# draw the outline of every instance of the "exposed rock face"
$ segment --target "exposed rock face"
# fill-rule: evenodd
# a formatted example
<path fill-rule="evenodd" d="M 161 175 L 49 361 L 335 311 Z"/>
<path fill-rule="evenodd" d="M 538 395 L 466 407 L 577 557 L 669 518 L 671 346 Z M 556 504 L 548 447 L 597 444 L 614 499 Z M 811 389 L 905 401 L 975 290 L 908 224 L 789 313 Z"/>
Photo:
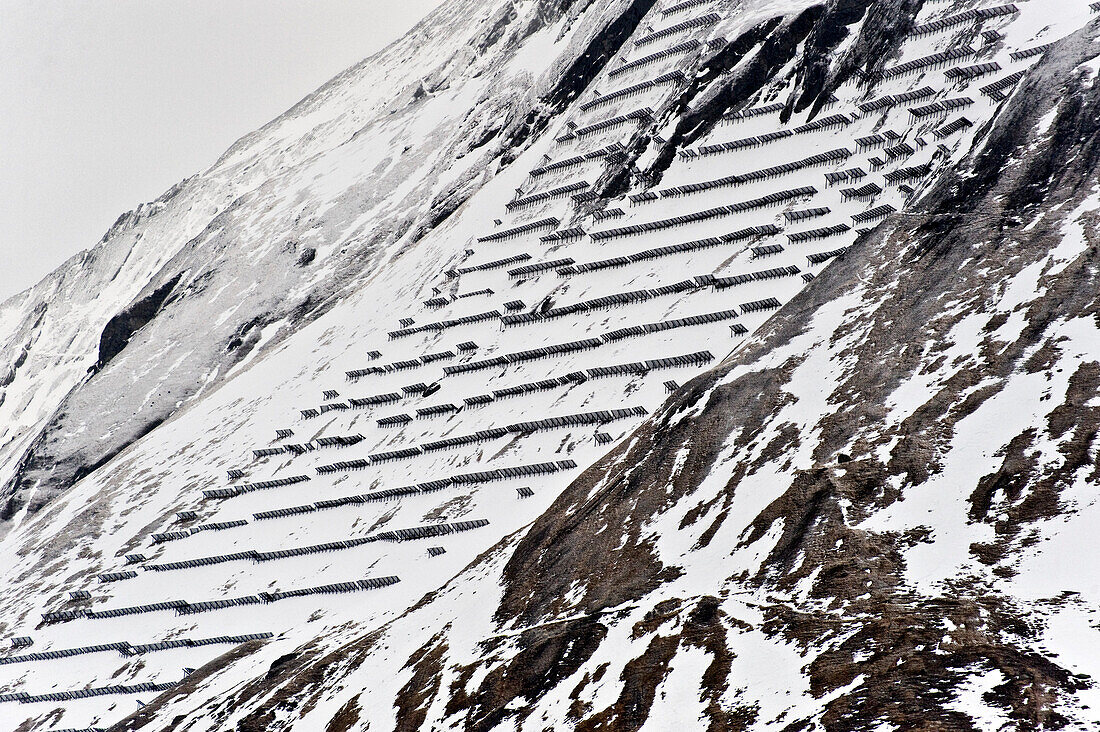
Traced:
<path fill-rule="evenodd" d="M 123 350 L 134 333 L 153 319 L 179 280 L 179 275 L 155 289 L 148 295 L 140 299 L 107 322 L 100 337 L 99 356 L 94 368 L 98 370 L 103 368 L 108 362 Z"/>
<path fill-rule="evenodd" d="M 1096 683 L 1043 649 L 1053 623 L 1091 596 L 1087 587 L 1067 585 L 1051 593 L 1035 551 L 1049 541 L 1054 552 L 1074 550 L 1049 519 L 1082 510 L 1100 482 L 1097 458 L 1100 310 L 1100 225 L 1095 208 L 1100 160 L 1100 82 L 1084 63 L 1100 56 L 1095 24 L 1053 49 L 999 116 L 965 166 L 942 180 L 913 214 L 890 218 L 772 319 L 750 349 L 682 388 L 633 438 L 577 479 L 544 516 L 386 628 L 321 657 L 307 652 L 204 707 L 216 721 L 234 711 L 240 729 L 261 729 L 281 716 L 352 729 L 373 704 L 393 703 L 372 714 L 371 729 L 512 728 L 639 729 L 653 719 L 678 673 L 693 668 L 685 683 L 698 686 L 699 729 L 941 730 L 1004 729 L 1085 729 L 1096 719 L 1082 695 Z M 775 685 L 790 684 L 786 703 L 767 698 Z M 321 700 L 340 710 L 329 719 L 312 710 Z M 142 729 L 155 709 L 118 728 Z"/>

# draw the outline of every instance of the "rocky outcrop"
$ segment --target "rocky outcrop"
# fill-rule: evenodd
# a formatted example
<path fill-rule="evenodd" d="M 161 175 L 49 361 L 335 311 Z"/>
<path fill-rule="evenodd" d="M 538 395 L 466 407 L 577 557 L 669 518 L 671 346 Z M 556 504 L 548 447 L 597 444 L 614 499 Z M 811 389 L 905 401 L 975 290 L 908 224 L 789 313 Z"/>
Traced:
<path fill-rule="evenodd" d="M 100 337 L 99 355 L 93 370 L 98 371 L 123 350 L 134 333 L 152 320 L 181 277 L 177 275 L 131 305 L 108 321 Z"/>

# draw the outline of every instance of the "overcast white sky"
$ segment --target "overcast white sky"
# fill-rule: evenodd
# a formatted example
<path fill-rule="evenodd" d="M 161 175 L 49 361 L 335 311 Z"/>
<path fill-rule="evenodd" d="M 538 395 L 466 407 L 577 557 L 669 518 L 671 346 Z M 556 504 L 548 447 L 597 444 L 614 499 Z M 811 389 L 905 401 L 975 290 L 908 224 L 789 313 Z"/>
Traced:
<path fill-rule="evenodd" d="M 74 253 L 93 246 L 119 214 L 156 197 L 179 180 L 208 166 L 237 138 L 276 117 L 325 81 L 399 37 L 441 1 L 437 0 L 0 0 L 0 301 L 32 285 Z"/>

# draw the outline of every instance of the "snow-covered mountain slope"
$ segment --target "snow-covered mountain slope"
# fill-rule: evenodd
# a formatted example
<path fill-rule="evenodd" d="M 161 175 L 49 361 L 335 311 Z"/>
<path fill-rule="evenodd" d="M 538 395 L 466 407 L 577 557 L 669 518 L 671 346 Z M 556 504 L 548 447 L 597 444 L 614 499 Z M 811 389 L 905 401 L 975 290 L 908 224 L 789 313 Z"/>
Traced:
<path fill-rule="evenodd" d="M 8 485 L 5 518 L 35 509 L 170 416 L 187 400 L 224 380 L 234 366 L 316 317 L 458 208 L 506 157 L 518 155 L 559 103 L 550 97 L 586 80 L 574 62 L 611 21 L 631 18 L 626 1 L 583 8 L 563 4 L 468 1 L 447 3 L 394 45 L 333 80 L 280 118 L 236 143 L 213 167 L 181 183 L 162 198 L 122 217 L 96 248 L 79 255 L 37 287 L 6 302 L 0 311 L 0 368 L 6 369 L 0 415 L 3 479 Z"/>
<path fill-rule="evenodd" d="M 251 683 L 233 682 L 236 668 L 216 669 L 123 728 L 139 730 L 141 720 L 178 720 L 192 728 L 262 729 L 293 718 L 308 728 L 439 728 L 720 729 L 1094 729 L 1097 722 L 1097 577 L 1081 560 L 1089 554 L 1096 509 L 1097 271 L 1100 141 L 1096 27 L 1055 47 L 1026 81 L 963 168 L 940 181 L 909 216 L 895 216 L 842 257 L 764 326 L 742 352 L 681 390 L 626 442 L 582 475 L 532 527 L 505 540 L 416 608 L 374 633 L 327 654 L 320 642 L 270 665 L 258 661 Z"/>
<path fill-rule="evenodd" d="M 527 4 L 467 22 L 477 5 L 447 5 L 426 22 L 436 52 L 455 36 L 501 40 L 439 85 L 424 83 L 350 137 L 311 135 L 319 151 L 260 183 L 160 264 L 125 316 L 105 324 L 107 354 L 130 341 L 67 398 L 20 473 L 21 485 L 54 495 L 5 536 L 0 616 L 6 635 L 31 641 L 0 658 L 0 717 L 25 730 L 103 727 L 166 692 L 123 724 L 126 729 L 562 728 L 893 729 L 924 718 L 946 730 L 1091 721 L 1087 609 L 1095 604 L 1087 572 L 1052 573 L 1041 542 L 1066 552 L 1087 537 L 1091 450 L 1090 239 L 1095 239 L 1096 24 L 1087 5 L 1067 4 L 1055 18 L 1040 4 L 633 2 L 557 9 Z M 271 125 L 276 131 L 306 105 L 338 128 L 359 98 L 392 98 L 346 81 L 384 65 L 368 61 Z M 308 210 L 322 226 L 294 240 L 317 251 L 302 267 L 277 245 L 302 226 L 286 213 Z M 390 77 L 414 79 L 425 61 L 412 52 Z M 372 242 L 347 234 L 410 221 Z M 282 312 L 240 331 L 240 313 Z M 62 492 L 94 455 L 107 462 Z M 350 201 L 378 195 L 354 217 Z M 420 160 L 404 141 L 437 151 Z M 470 127 L 501 129 L 486 143 Z"/>

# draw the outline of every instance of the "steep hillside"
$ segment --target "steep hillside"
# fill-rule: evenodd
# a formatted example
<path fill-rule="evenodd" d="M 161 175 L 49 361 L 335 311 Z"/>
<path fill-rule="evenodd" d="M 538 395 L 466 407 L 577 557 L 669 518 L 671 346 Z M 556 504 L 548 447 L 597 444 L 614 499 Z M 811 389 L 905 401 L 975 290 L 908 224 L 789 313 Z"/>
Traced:
<path fill-rule="evenodd" d="M 1091 729 L 1096 721 L 1096 579 L 1070 556 L 1087 552 L 1095 492 L 1097 153 L 1098 7 L 886 0 L 506 3 L 448 2 L 408 37 L 332 82 L 157 203 L 121 220 L 97 249 L 5 306 L 4 475 L 10 475 L 7 533 L 0 542 L 0 628 L 13 647 L 0 654 L 0 719 L 14 729 L 598 729 Z"/>
<path fill-rule="evenodd" d="M 652 3 L 616 2 L 589 8 L 566 3 L 462 1 L 447 3 L 397 43 L 333 80 L 278 119 L 236 143 L 213 167 L 183 182 L 156 201 L 121 217 L 95 248 L 74 258 L 39 286 L 8 301 L 0 310 L 0 368 L 6 368 L 0 400 L 0 481 L 7 482 L 3 519 L 35 510 L 164 421 L 188 400 L 225 380 L 235 366 L 316 318 L 452 213 L 505 161 L 518 156 L 552 113 L 590 81 L 589 67 L 576 61 L 594 42 L 621 43 Z M 164 300 L 143 319 L 127 315 L 156 292 Z"/>
<path fill-rule="evenodd" d="M 1095 25 L 1050 51 L 962 169 L 943 179 L 910 216 L 889 219 L 780 311 L 736 357 L 684 386 L 634 437 L 587 471 L 521 536 L 507 539 L 424 602 L 379 631 L 322 656 L 305 649 L 210 702 L 202 690 L 227 672 L 215 669 L 119 729 L 155 728 L 188 707 L 204 711 L 176 718 L 180 729 L 262 729 L 298 717 L 316 728 L 493 728 L 668 729 L 671 725 L 715 729 L 1092 729 L 1099 722 L 1096 572 L 1069 557 L 1088 556 L 1096 513 L 1100 312 L 1097 247 L 1100 242 L 1100 46 Z"/>

